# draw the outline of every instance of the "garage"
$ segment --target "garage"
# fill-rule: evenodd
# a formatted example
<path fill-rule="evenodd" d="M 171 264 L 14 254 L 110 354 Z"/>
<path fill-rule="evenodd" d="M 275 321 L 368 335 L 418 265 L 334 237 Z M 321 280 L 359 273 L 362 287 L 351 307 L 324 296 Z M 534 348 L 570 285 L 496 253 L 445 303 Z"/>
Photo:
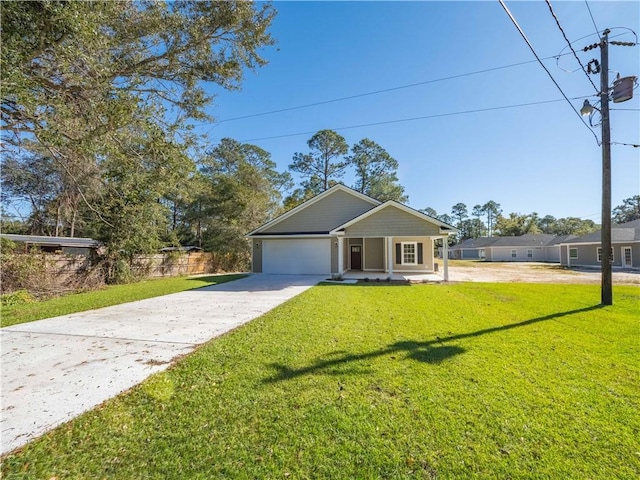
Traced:
<path fill-rule="evenodd" d="M 262 256 L 262 272 L 270 274 L 315 274 L 328 275 L 331 271 L 331 240 L 326 239 L 290 239 L 264 240 L 262 245 L 263 249 Z"/>

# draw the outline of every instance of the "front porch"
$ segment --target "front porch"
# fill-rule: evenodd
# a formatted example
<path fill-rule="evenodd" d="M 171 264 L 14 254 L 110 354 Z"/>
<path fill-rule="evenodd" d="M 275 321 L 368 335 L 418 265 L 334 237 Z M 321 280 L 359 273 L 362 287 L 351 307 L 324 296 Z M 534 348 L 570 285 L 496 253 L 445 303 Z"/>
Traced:
<path fill-rule="evenodd" d="M 345 278 L 361 280 L 367 278 L 376 281 L 381 281 L 386 279 L 417 282 L 432 281 L 448 281 L 448 261 L 446 249 L 446 236 L 374 236 L 368 237 L 339 235 L 335 242 L 335 249 L 332 253 L 332 272 Z M 442 239 L 445 243 L 442 275 L 438 271 L 438 265 L 435 261 L 434 254 L 435 249 L 434 242 Z"/>

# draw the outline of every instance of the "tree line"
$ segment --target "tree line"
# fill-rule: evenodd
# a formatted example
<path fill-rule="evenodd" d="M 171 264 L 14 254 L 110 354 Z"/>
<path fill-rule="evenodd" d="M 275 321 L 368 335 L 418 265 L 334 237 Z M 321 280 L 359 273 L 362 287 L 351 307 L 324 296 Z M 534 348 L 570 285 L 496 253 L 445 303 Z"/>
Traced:
<path fill-rule="evenodd" d="M 527 234 L 535 234 L 572 235 L 581 236 L 598 230 L 601 227 L 592 220 L 575 217 L 557 218 L 551 215 L 541 216 L 535 212 L 529 214 L 511 213 L 505 216 L 500 204 L 491 200 L 482 205 L 475 205 L 469 214 L 468 207 L 463 203 L 458 203 L 453 206 L 450 214 L 439 214 L 432 208 L 428 207 L 420 211 L 430 216 L 456 227 L 460 232 L 457 237 L 450 239 L 453 243 L 473 238 L 497 236 L 519 236 Z M 621 224 L 640 219 L 640 194 L 623 200 L 622 204 L 614 208 L 612 212 L 612 221 L 616 224 Z"/>

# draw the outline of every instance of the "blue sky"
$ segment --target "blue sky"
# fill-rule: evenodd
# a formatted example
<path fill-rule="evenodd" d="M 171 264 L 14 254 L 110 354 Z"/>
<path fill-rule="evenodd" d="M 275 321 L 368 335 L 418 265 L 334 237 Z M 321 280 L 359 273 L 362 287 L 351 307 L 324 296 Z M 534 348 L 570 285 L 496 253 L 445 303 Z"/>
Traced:
<path fill-rule="evenodd" d="M 434 208 L 439 214 L 449 213 L 453 205 L 462 201 L 470 209 L 491 200 L 500 203 L 505 215 L 511 212 L 580 217 L 600 222 L 602 152 L 594 137 L 565 100 L 515 108 L 442 116 L 446 114 L 563 99 L 562 95 L 539 64 L 498 1 L 468 2 L 426 2 L 274 2 L 277 13 L 272 30 L 278 45 L 263 52 L 269 64 L 255 72 L 248 71 L 241 91 L 210 90 L 217 97 L 208 112 L 221 122 L 197 127 L 201 133 L 208 133 L 212 146 L 225 136 L 257 145 L 271 153 L 280 170 L 285 170 L 296 152 L 308 152 L 307 140 L 320 129 L 335 129 L 352 145 L 367 137 L 384 147 L 400 164 L 398 175 L 413 208 Z M 506 1 L 507 6 L 568 98 L 589 96 L 592 105 L 597 102 L 596 92 L 571 53 L 545 2 Z M 599 49 L 583 52 L 580 48 L 597 41 L 596 29 L 610 28 L 613 40 L 636 41 L 629 28 L 640 34 L 640 2 L 588 1 L 594 22 L 584 1 L 555 1 L 551 3 L 564 31 L 574 46 L 583 64 L 600 57 Z M 640 192 L 640 148 L 612 145 L 612 206 Z M 640 88 L 631 101 L 612 105 L 611 119 L 612 142 L 640 144 Z M 640 47 L 611 46 L 610 51 L 610 77 L 640 75 Z M 309 107 L 230 121 L 226 120 L 414 84 L 421 85 Z M 348 127 L 428 116 L 432 118 L 342 129 Z M 479 74 L 463 74 L 528 62 Z M 578 111 L 584 100 L 577 99 L 571 102 Z M 460 78 L 424 83 L 461 74 Z M 354 179 L 346 175 L 344 182 L 350 186 Z M 599 88 L 599 75 L 590 76 Z M 601 139 L 599 126 L 592 130 Z"/>

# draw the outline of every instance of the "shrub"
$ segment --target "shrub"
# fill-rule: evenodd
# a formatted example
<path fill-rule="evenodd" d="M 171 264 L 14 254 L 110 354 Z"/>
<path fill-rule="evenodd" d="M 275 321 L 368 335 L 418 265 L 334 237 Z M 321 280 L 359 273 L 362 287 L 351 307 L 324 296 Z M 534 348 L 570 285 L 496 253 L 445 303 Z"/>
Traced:
<path fill-rule="evenodd" d="M 28 291 L 24 290 L 19 290 L 12 293 L 0 295 L 0 304 L 3 306 L 8 306 L 24 304 L 31 303 L 35 302 L 36 300 Z"/>

